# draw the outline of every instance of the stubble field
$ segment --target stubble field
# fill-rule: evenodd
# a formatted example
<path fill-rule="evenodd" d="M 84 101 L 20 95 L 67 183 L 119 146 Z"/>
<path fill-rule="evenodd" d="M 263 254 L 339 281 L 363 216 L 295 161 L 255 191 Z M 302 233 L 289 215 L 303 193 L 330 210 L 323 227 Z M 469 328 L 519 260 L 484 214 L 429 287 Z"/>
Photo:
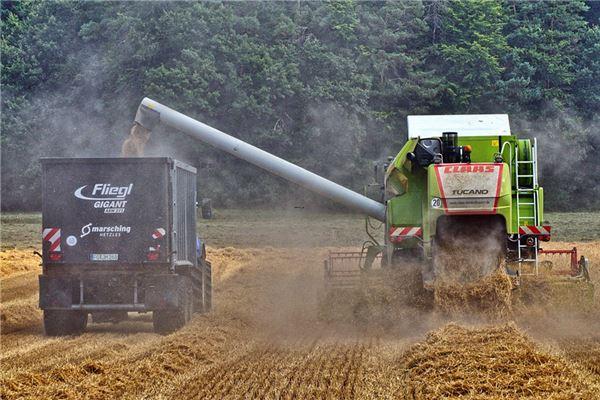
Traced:
<path fill-rule="evenodd" d="M 209 246 L 208 257 L 213 263 L 215 307 L 213 313 L 195 316 L 188 327 L 165 337 L 153 333 L 149 315 L 132 316 L 130 321 L 118 324 L 90 324 L 85 334 L 77 337 L 45 338 L 37 303 L 38 258 L 30 253 L 39 247 L 40 218 L 38 214 L 10 214 L 2 216 L 2 245 L 0 256 L 2 330 L 0 338 L 0 398 L 217 398 L 354 398 L 358 399 L 381 398 L 432 399 L 439 398 L 521 398 L 600 399 L 600 315 L 596 296 L 596 311 L 580 316 L 542 310 L 491 323 L 469 316 L 452 318 L 433 312 L 399 312 L 390 326 L 369 325 L 346 322 L 326 323 L 318 318 L 319 298 L 322 292 L 322 261 L 329 250 L 360 246 L 364 223 L 360 216 L 292 210 L 288 212 L 217 210 L 215 220 L 199 222 L 199 227 Z M 600 286 L 600 216 L 592 214 L 549 214 L 560 241 L 551 243 L 547 248 L 569 248 L 575 245 L 590 258 L 592 279 Z M 573 232 L 573 223 L 587 217 L 586 231 Z"/>

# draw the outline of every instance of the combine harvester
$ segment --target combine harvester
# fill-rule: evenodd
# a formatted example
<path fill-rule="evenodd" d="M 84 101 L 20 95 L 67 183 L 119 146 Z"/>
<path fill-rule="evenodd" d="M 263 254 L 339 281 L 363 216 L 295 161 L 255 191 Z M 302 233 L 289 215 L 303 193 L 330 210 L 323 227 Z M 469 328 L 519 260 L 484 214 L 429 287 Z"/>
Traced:
<path fill-rule="evenodd" d="M 158 122 L 179 130 L 200 141 L 204 142 L 359 212 L 367 215 L 367 233 L 370 238 L 359 252 L 331 252 L 325 263 L 326 286 L 332 291 L 361 288 L 381 271 L 405 273 L 419 265 L 416 270 L 422 293 L 431 293 L 442 278 L 461 284 L 478 281 L 503 267 L 516 288 L 529 277 L 535 277 L 543 272 L 540 243 L 551 239 L 551 228 L 543 219 L 543 190 L 538 184 L 536 140 L 519 139 L 511 134 L 507 115 L 452 115 L 408 117 L 408 140 L 396 157 L 376 172 L 377 201 L 348 189 L 145 97 L 139 107 L 135 122 L 150 131 Z M 572 250 L 562 251 L 571 255 L 572 265 L 563 278 L 552 281 L 585 287 L 584 292 L 593 294 L 593 287 L 589 282 L 587 259 L 573 257 Z M 385 226 L 384 243 L 379 242 L 373 229 L 373 218 Z M 449 257 L 456 262 L 446 262 Z"/>

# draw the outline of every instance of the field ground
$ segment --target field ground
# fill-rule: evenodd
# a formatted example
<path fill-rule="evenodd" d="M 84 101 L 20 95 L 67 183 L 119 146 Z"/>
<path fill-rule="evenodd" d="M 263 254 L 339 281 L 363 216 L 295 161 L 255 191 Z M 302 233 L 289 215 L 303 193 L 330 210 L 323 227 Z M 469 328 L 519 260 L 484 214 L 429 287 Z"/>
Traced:
<path fill-rule="evenodd" d="M 198 224 L 207 242 L 214 271 L 215 311 L 207 315 L 197 315 L 187 327 L 166 337 L 152 333 L 149 315 L 139 315 L 122 324 L 90 324 L 86 333 L 78 337 L 50 338 L 43 336 L 40 311 L 37 307 L 38 258 L 30 253 L 39 248 L 40 214 L 2 214 L 2 247 L 0 255 L 2 330 L 0 338 L 0 398 L 163 398 L 358 398 L 392 398 L 425 399 L 458 397 L 486 399 L 515 398 L 600 399 L 600 306 L 596 297 L 596 311 L 582 318 L 568 314 L 557 316 L 544 310 L 491 325 L 473 318 L 450 321 L 442 315 L 405 310 L 390 328 L 340 323 L 325 324 L 317 317 L 318 301 L 322 288 L 322 261 L 329 249 L 361 245 L 365 223 L 361 217 L 294 210 L 288 212 L 217 210 L 215 219 Z M 563 213 L 547 215 L 560 242 L 551 242 L 550 249 L 576 246 L 590 258 L 592 279 L 600 287 L 600 218 L 598 214 Z"/>
<path fill-rule="evenodd" d="M 362 215 L 316 212 L 293 208 L 285 210 L 251 210 L 231 209 L 214 211 L 215 218 L 211 220 L 198 219 L 198 231 L 210 246 L 217 247 L 233 246 L 238 247 L 313 247 L 336 246 L 359 246 L 367 238 L 365 234 L 365 221 Z M 37 249 L 40 245 L 41 213 L 2 213 L 1 218 L 1 237 L 0 250 L 13 249 Z M 600 213 L 568 212 L 570 213 L 546 213 L 545 217 L 553 227 L 553 241 L 568 241 L 572 242 L 600 240 Z"/>

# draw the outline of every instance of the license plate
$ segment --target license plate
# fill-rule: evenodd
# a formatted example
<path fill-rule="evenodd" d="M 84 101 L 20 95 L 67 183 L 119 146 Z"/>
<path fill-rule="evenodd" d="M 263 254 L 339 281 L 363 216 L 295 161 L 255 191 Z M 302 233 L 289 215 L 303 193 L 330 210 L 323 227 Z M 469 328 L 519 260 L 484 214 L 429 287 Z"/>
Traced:
<path fill-rule="evenodd" d="M 91 261 L 118 261 L 118 254 L 91 254 L 90 257 Z"/>

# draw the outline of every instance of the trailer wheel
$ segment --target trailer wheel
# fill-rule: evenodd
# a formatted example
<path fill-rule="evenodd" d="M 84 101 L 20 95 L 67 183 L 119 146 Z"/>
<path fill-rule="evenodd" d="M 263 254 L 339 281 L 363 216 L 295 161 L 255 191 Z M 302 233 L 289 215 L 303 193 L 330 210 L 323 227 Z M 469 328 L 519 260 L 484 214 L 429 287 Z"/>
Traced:
<path fill-rule="evenodd" d="M 205 261 L 203 264 L 203 278 L 202 280 L 204 297 L 203 306 L 203 312 L 208 312 L 212 310 L 212 268 L 210 263 Z"/>
<path fill-rule="evenodd" d="M 61 310 L 44 310 L 44 327 L 46 335 L 50 336 L 79 335 L 83 333 L 87 325 L 88 316 L 87 313 L 79 311 Z"/>
<path fill-rule="evenodd" d="M 153 311 L 153 325 L 155 333 L 164 334 L 169 334 L 183 327 L 191 319 L 193 311 L 193 303 L 191 282 L 188 280 L 183 291 L 181 304 L 175 310 L 157 310 Z"/>
<path fill-rule="evenodd" d="M 211 265 L 208 261 L 198 258 L 198 268 L 195 268 L 193 273 L 194 291 L 193 297 L 194 299 L 194 304 L 193 311 L 196 313 L 205 313 L 211 311 L 212 307 L 212 288 Z"/>
<path fill-rule="evenodd" d="M 198 266 L 192 269 L 191 278 L 192 276 L 193 292 L 193 313 L 200 313 L 204 312 L 203 275 L 203 262 L 201 258 L 198 258 Z"/>
<path fill-rule="evenodd" d="M 212 219 L 212 203 L 211 199 L 207 198 L 203 198 L 201 204 L 201 214 L 203 219 Z"/>

